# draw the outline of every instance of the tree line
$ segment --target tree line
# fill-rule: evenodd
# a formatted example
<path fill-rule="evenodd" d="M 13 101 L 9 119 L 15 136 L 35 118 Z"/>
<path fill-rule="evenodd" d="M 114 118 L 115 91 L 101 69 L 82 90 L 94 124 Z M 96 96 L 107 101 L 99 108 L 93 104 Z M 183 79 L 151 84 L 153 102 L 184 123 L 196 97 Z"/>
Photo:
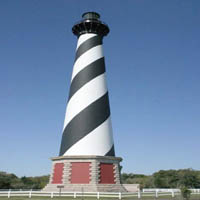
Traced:
<path fill-rule="evenodd" d="M 28 177 L 24 176 L 22 177 L 18 177 L 14 174 L 12 174 L 4 172 L 0 172 L 0 189 L 41 189 L 48 183 L 49 179 L 49 175 L 44 176 Z"/>
<path fill-rule="evenodd" d="M 184 186 L 184 187 L 191 188 L 200 188 L 200 171 L 195 170 L 191 169 L 181 169 L 179 170 L 161 170 L 150 175 L 127 173 L 122 173 L 121 175 L 121 179 L 122 183 L 127 184 L 140 184 L 140 188 L 180 188 Z M 32 177 L 28 177 L 24 176 L 22 177 L 18 177 L 14 174 L 12 174 L 4 172 L 0 172 L 0 189 L 41 189 L 48 183 L 49 179 L 49 175 Z"/>
<path fill-rule="evenodd" d="M 161 170 L 150 175 L 149 176 L 141 174 L 135 174 L 131 173 L 127 174 L 128 173 L 122 173 L 121 176 L 122 183 L 135 184 L 140 184 L 140 188 L 180 188 L 184 186 L 184 187 L 191 188 L 200 188 L 200 171 L 191 169 L 182 169 L 178 170 Z"/>

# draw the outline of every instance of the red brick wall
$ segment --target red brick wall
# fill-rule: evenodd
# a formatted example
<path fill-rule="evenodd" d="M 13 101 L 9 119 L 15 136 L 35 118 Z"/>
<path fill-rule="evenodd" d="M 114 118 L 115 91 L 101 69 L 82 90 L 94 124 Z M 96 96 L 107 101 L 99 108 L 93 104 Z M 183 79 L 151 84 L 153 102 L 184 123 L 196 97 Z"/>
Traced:
<path fill-rule="evenodd" d="M 62 179 L 63 173 L 64 163 L 56 163 L 54 166 L 53 178 L 52 179 L 52 184 L 62 184 Z"/>
<path fill-rule="evenodd" d="M 73 184 L 88 184 L 90 181 L 90 164 L 92 163 L 88 162 L 72 162 L 71 165 L 72 163 L 71 170 L 71 178 L 70 182 Z"/>
<path fill-rule="evenodd" d="M 114 165 L 110 163 L 100 163 L 100 178 L 99 183 L 102 184 L 115 184 L 114 171 Z"/>

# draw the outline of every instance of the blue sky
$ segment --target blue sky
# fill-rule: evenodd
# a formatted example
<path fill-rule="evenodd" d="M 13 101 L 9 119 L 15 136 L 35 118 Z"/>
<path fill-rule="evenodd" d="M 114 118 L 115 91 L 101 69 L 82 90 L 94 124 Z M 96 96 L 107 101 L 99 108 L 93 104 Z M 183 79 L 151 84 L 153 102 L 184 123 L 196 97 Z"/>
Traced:
<path fill-rule="evenodd" d="M 107 77 L 110 99 L 116 154 L 123 158 L 123 172 L 150 174 L 161 169 L 193 168 L 200 170 L 200 162 L 199 158 L 200 148 L 200 43 L 200 0 L 170 0 L 166 1 L 154 0 L 128 0 L 124 1 L 62 0 L 57 1 L 53 0 L 22 0 L 14 1 L 8 0 L 0 2 L 0 123 L 0 171 L 12 172 L 20 176 L 32 176 L 49 174 L 51 167 L 50 157 L 57 156 L 59 151 L 67 99 L 68 95 L 77 39 L 71 32 L 72 25 L 81 19 L 82 12 L 95 11 L 101 13 L 101 19 L 109 25 L 111 31 L 109 35 L 104 38 L 104 52 L 106 61 Z"/>

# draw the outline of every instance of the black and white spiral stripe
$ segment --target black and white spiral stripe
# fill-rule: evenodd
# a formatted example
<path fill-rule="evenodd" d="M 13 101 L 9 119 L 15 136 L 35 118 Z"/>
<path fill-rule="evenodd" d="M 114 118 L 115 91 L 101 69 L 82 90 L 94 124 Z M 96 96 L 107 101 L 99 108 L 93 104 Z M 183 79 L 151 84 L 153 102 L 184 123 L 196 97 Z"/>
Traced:
<path fill-rule="evenodd" d="M 78 41 L 74 66 L 72 76 L 69 96 L 64 125 L 61 145 L 60 152 L 60 156 L 65 155 L 90 155 L 111 156 L 115 156 L 110 115 L 109 102 L 105 76 L 105 66 L 102 48 L 102 38 L 96 34 L 90 33 L 80 35 Z"/>

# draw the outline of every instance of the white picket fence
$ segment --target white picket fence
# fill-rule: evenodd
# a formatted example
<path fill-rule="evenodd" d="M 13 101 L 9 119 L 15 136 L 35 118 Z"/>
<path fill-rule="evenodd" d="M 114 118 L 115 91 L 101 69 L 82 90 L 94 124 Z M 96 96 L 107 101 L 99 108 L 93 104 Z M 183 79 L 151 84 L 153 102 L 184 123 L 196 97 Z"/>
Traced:
<path fill-rule="evenodd" d="M 143 191 L 134 192 L 120 193 L 114 193 L 94 192 L 46 192 L 38 190 L 0 190 L 0 197 L 5 197 L 9 198 L 14 197 L 30 197 L 28 198 L 35 197 L 48 197 L 52 198 L 57 197 L 71 197 L 75 199 L 78 197 L 93 197 L 97 199 L 106 198 L 116 198 L 120 200 L 120 199 L 128 197 L 134 197 L 139 199 L 143 197 L 156 197 L 156 198 L 160 197 L 169 196 L 174 197 L 178 195 L 180 195 L 180 190 L 176 189 L 143 189 Z M 200 189 L 191 189 L 192 193 L 190 194 L 199 194 L 200 196 Z"/>
<path fill-rule="evenodd" d="M 167 188 L 149 188 L 145 189 L 145 188 L 141 191 L 144 192 L 156 192 L 154 191 L 163 192 L 173 192 L 171 191 L 176 192 L 180 192 L 180 189 L 174 188 L 175 189 Z M 200 189 L 190 189 L 192 193 L 200 193 Z"/>

